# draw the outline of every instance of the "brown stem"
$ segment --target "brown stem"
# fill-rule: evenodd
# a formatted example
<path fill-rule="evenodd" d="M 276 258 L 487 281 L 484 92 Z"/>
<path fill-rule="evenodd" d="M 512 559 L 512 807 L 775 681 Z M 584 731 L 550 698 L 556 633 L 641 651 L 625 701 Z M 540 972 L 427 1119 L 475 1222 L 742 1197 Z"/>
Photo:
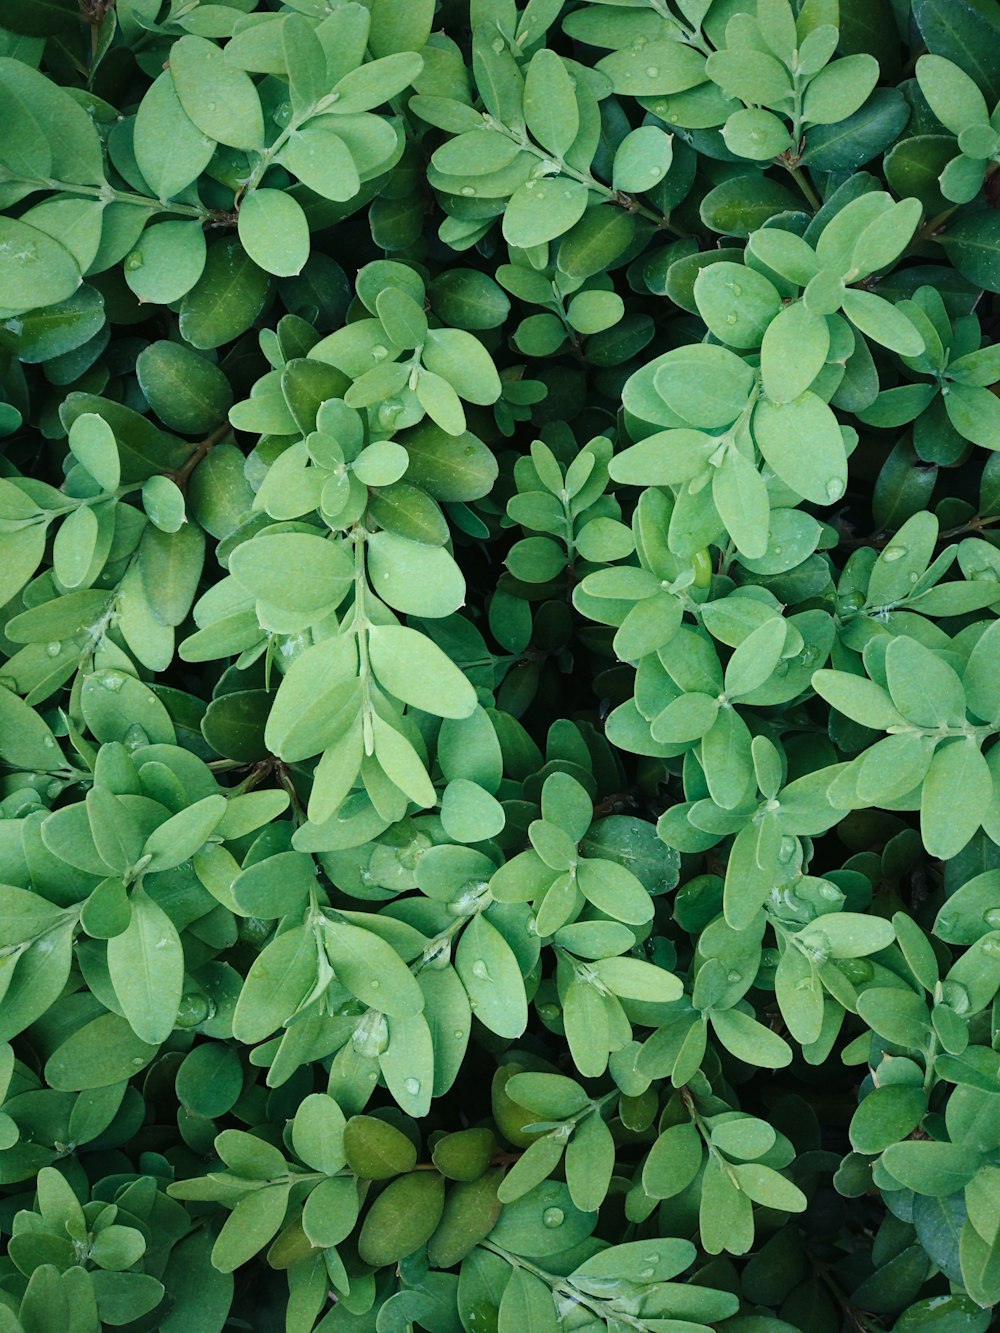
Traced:
<path fill-rule="evenodd" d="M 171 474 L 171 478 L 179 488 L 183 490 L 189 478 L 200 463 L 216 444 L 220 442 L 232 429 L 226 421 L 198 444 L 183 465 Z"/>

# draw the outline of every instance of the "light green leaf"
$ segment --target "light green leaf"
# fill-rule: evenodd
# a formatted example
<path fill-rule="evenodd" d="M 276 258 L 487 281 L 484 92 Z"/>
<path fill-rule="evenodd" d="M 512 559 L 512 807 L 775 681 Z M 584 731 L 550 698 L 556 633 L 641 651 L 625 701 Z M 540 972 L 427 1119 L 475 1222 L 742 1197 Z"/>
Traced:
<path fill-rule="evenodd" d="M 194 125 L 209 138 L 234 148 L 254 150 L 264 146 L 264 122 L 260 101 L 255 87 L 248 75 L 225 60 L 222 48 L 201 37 L 185 34 L 170 48 L 169 71 L 181 106 Z"/>
<path fill-rule="evenodd" d="M 530 180 L 517 188 L 508 203 L 503 218 L 503 235 L 509 245 L 528 248 L 539 245 L 563 235 L 582 217 L 588 206 L 589 194 L 585 185 L 565 177 L 544 177 Z"/>
<path fill-rule="evenodd" d="M 132 915 L 128 929 L 108 941 L 107 952 L 110 979 L 127 1020 L 139 1039 L 154 1046 L 166 1040 L 174 1026 L 183 989 L 184 963 L 181 941 L 174 924 L 166 914 L 140 887 L 131 896 Z"/>
<path fill-rule="evenodd" d="M 373 626 L 368 633 L 370 660 L 376 677 L 386 690 L 411 705 L 441 717 L 462 718 L 469 716 L 477 706 L 475 692 L 465 676 L 432 640 L 415 630 L 400 626 Z"/>
<path fill-rule="evenodd" d="M 280 276 L 289 276 L 300 273 L 309 256 L 309 231 L 306 216 L 299 204 L 287 193 L 273 189 L 255 189 L 244 198 L 238 212 L 238 235 L 248 254 L 264 271 Z"/>

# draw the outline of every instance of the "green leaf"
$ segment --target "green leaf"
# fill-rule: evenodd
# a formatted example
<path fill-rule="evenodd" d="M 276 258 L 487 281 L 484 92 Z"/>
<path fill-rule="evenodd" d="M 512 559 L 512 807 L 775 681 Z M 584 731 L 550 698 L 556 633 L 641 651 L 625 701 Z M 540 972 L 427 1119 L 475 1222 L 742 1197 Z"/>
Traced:
<path fill-rule="evenodd" d="M 766 277 L 745 266 L 721 261 L 703 268 L 695 281 L 694 295 L 698 310 L 710 330 L 720 341 L 739 348 L 759 347 L 769 326 L 781 309 L 781 299 L 778 292 Z"/>
<path fill-rule="evenodd" d="M 738 1009 L 712 1010 L 711 1017 L 713 1028 L 718 1039 L 727 1050 L 738 1059 L 752 1066 L 775 1069 L 785 1067 L 791 1062 L 792 1053 L 784 1039 Z"/>
<path fill-rule="evenodd" d="M 379 532 L 370 536 L 367 541 L 369 574 L 373 592 L 396 610 L 409 614 L 435 618 L 449 615 L 465 602 L 465 581 L 453 558 L 444 548 L 411 541 L 388 532 Z"/>
<path fill-rule="evenodd" d="M 348 1119 L 343 1130 L 343 1144 L 347 1162 L 351 1170 L 363 1180 L 379 1180 L 388 1179 L 411 1171 L 417 1160 L 417 1150 L 409 1138 L 393 1125 L 375 1117 L 357 1115 Z"/>
<path fill-rule="evenodd" d="M 650 919 L 653 912 L 653 905 L 645 888 L 632 873 L 619 864 L 589 858 L 580 860 L 577 867 L 577 876 L 580 890 L 589 901 L 614 919 L 631 924 L 641 924 Z"/>
<path fill-rule="evenodd" d="M 345 548 L 339 541 L 301 533 L 276 533 L 267 537 L 243 542 L 235 549 L 230 560 L 230 571 L 248 593 L 262 601 L 306 613 L 332 612 L 339 604 L 353 580 L 353 564 Z M 286 572 L 291 569 L 299 571 L 296 579 L 290 583 Z"/>
<path fill-rule="evenodd" d="M 998 441 L 997 431 L 1000 426 L 1000 404 L 994 394 L 988 390 L 961 384 L 951 384 L 942 395 L 948 419 L 962 437 L 989 449 L 996 448 Z"/>
<path fill-rule="evenodd" d="M 354 198 L 360 191 L 361 183 L 357 168 L 348 146 L 336 132 L 336 120 L 328 124 L 324 117 L 293 131 L 278 156 L 281 163 L 311 190 L 327 199 L 335 201 L 346 201 Z"/>
<path fill-rule="evenodd" d="M 255 189 L 243 199 L 238 216 L 238 235 L 250 258 L 265 272 L 281 276 L 288 276 L 300 273 L 308 258 L 310 247 L 308 221 L 300 205 L 289 194 L 273 189 Z"/>
<path fill-rule="evenodd" d="M 114 492 L 121 481 L 121 469 L 118 448 L 112 429 L 98 414 L 84 413 L 73 422 L 69 432 L 69 444 L 73 453 L 106 493 Z"/>
<path fill-rule="evenodd" d="M 204 233 L 197 222 L 168 221 L 148 226 L 125 261 L 125 276 L 129 287 L 140 301 L 161 304 L 174 303 L 192 290 L 203 276 L 207 264 Z"/>
<path fill-rule="evenodd" d="M 851 1121 L 850 1130 L 851 1142 L 856 1151 L 871 1154 L 879 1153 L 893 1144 L 907 1139 L 923 1118 L 927 1109 L 927 1096 L 921 1088 L 897 1084 L 874 1088 L 861 1102 Z"/>
<path fill-rule="evenodd" d="M 146 867 L 151 872 L 170 869 L 193 856 L 201 848 L 218 825 L 226 810 L 226 798 L 220 794 L 207 796 L 184 808 L 153 830 L 143 846 L 143 855 L 150 858 Z"/>
<path fill-rule="evenodd" d="M 941 243 L 949 260 L 962 276 L 977 286 L 992 292 L 1000 291 L 1000 217 L 993 210 L 961 212 L 941 236 Z"/>
<path fill-rule="evenodd" d="M 375 676 L 388 691 L 413 706 L 442 717 L 459 718 L 470 716 L 476 705 L 475 693 L 466 678 L 430 639 L 414 630 L 399 626 L 371 627 L 368 635 L 370 659 Z"/>
<path fill-rule="evenodd" d="M 198 128 L 185 111 L 177 95 L 170 73 L 164 70 L 154 81 L 142 99 L 136 114 L 133 136 L 133 149 L 138 169 L 157 197 L 164 199 L 173 198 L 199 177 L 215 152 L 215 140 Z"/>
<path fill-rule="evenodd" d="M 894 705 L 905 718 L 920 727 L 964 726 L 966 707 L 964 688 L 954 670 L 932 651 L 913 639 L 902 636 L 892 640 L 885 653 L 885 669 L 888 688 Z"/>
<path fill-rule="evenodd" d="M 706 68 L 707 75 L 730 96 L 746 102 L 761 105 L 778 105 L 793 92 L 787 69 L 773 56 L 760 50 L 717 50 L 707 59 Z"/>
<path fill-rule="evenodd" d="M 200 277 L 192 287 L 185 287 L 186 294 L 180 310 L 179 326 L 182 337 L 194 347 L 203 349 L 217 347 L 238 337 L 256 320 L 263 310 L 270 295 L 268 276 L 249 257 L 234 237 L 216 242 L 209 248 Z M 157 227 L 197 225 L 164 223 Z"/>
<path fill-rule="evenodd" d="M 745 108 L 733 113 L 727 120 L 722 132 L 726 147 L 734 155 L 756 161 L 765 161 L 789 150 L 792 145 L 791 135 L 783 120 L 772 112 L 758 108 Z"/>
<path fill-rule="evenodd" d="M 1000 97 L 1000 60 L 997 56 L 995 42 L 1000 28 L 990 8 L 973 0 L 915 0 L 913 8 L 915 17 L 928 50 L 955 63 L 979 85 L 994 103 Z"/>
<path fill-rule="evenodd" d="M 140 887 L 131 896 L 132 913 L 130 923 L 125 931 L 108 941 L 108 967 L 111 981 L 125 1016 L 137 1037 L 151 1046 L 163 1042 L 173 1029 L 182 993 L 184 966 L 182 946 L 175 927 L 164 911 Z"/>
<path fill-rule="evenodd" d="M 498 1313 L 498 1333 L 514 1333 L 518 1330 L 524 1330 L 528 1333 L 557 1333 L 560 1324 L 550 1287 L 538 1277 L 522 1268 L 516 1268 L 505 1288 Z"/>
<path fill-rule="evenodd" d="M 143 349 L 136 361 L 136 376 L 149 404 L 168 428 L 187 434 L 207 433 L 224 421 L 232 402 L 232 391 L 224 373 L 207 358 L 178 343 L 164 340 L 152 343 Z"/>
<path fill-rule="evenodd" d="M 791 403 L 810 387 L 825 365 L 830 346 L 829 326 L 825 317 L 813 313 L 800 301 L 783 308 L 768 325 L 761 344 L 761 367 L 764 392 L 773 403 Z"/>
<path fill-rule="evenodd" d="M 260 952 L 247 973 L 233 1016 L 233 1032 L 236 1039 L 247 1044 L 262 1041 L 288 1020 L 313 988 L 317 973 L 317 943 L 312 931 L 300 926 L 279 935 Z"/>
<path fill-rule="evenodd" d="M 669 173 L 673 160 L 673 142 L 671 136 L 654 126 L 642 126 L 626 135 L 616 150 L 613 167 L 613 185 L 616 190 L 632 193 L 648 193 Z"/>
<path fill-rule="evenodd" d="M 709 346 L 692 346 L 667 353 L 656 370 L 654 382 L 657 393 L 669 409 L 691 425 L 706 429 L 729 426 L 746 407 L 754 382 L 753 371 L 735 354 L 724 348 Z"/>
<path fill-rule="evenodd" d="M 879 79 L 879 63 L 873 56 L 866 54 L 854 54 L 835 61 L 825 67 L 809 82 L 803 103 L 802 117 L 807 124 L 828 125 L 845 120 L 860 108 L 874 88 Z"/>
<path fill-rule="evenodd" d="M 478 338 L 461 330 L 441 330 L 427 332 L 422 355 L 423 362 L 428 370 L 448 381 L 460 396 L 467 401 L 484 405 L 492 404 L 501 395 L 501 382 L 492 359 Z"/>
<path fill-rule="evenodd" d="M 503 235 L 509 245 L 524 248 L 540 245 L 564 234 L 582 217 L 588 206 L 588 191 L 583 184 L 564 177 L 544 177 L 530 180 L 517 188 L 509 200 L 503 216 Z"/>
<path fill-rule="evenodd" d="M 755 173 L 750 176 L 738 176 L 717 185 L 706 194 L 700 206 L 700 213 L 703 223 L 712 230 L 728 236 L 746 237 L 764 225 L 768 219 L 782 212 L 795 209 L 798 203 L 796 197 L 779 182 Z"/>
<path fill-rule="evenodd" d="M 367 1213 L 358 1238 L 358 1252 L 363 1261 L 375 1267 L 396 1263 L 425 1244 L 436 1229 L 444 1209 L 444 1180 L 438 1173 L 413 1172 L 393 1180 L 379 1195 Z"/>
<path fill-rule="evenodd" d="M 56 1047 L 45 1066 L 45 1079 L 54 1090 L 77 1091 L 106 1087 L 132 1078 L 154 1059 L 160 1045 L 146 1043 L 136 1036 L 126 1019 L 112 1013 L 105 1013 L 80 1027 Z"/>
<path fill-rule="evenodd" d="M 751 559 L 762 557 L 768 549 L 770 509 L 766 486 L 755 465 L 736 449 L 731 449 L 713 475 L 712 496 L 719 515 L 741 555 Z"/>
<path fill-rule="evenodd" d="M 560 56 L 553 51 L 543 47 L 535 53 L 528 66 L 525 79 L 524 104 L 524 115 L 529 132 L 541 145 L 558 158 L 566 154 L 576 138 L 580 127 L 580 121 L 574 84 Z"/>
<path fill-rule="evenodd" d="M 693 1123 L 685 1122 L 668 1128 L 658 1136 L 643 1166 L 642 1185 L 644 1192 L 652 1198 L 661 1199 L 671 1198 L 683 1192 L 693 1180 L 701 1167 L 704 1151 L 701 1136 Z"/>
<path fill-rule="evenodd" d="M 963 1145 L 943 1142 L 909 1140 L 892 1144 L 883 1152 L 882 1161 L 886 1169 L 903 1187 L 931 1197 L 944 1197 L 962 1189 L 971 1179 L 979 1164 L 979 1156 L 975 1151 Z"/>
<path fill-rule="evenodd" d="M 24 222 L 3 216 L 0 220 L 0 283 L 4 308 L 10 311 L 26 311 L 38 306 L 51 305 L 69 298 L 82 283 L 82 277 L 76 260 L 70 252 L 44 232 Z"/>
<path fill-rule="evenodd" d="M 423 1009 L 423 996 L 412 974 L 392 947 L 373 932 L 339 921 L 325 921 L 323 934 L 325 949 L 338 979 L 348 990 L 365 1004 L 380 1010 L 393 1017 L 404 1018 Z"/>
<path fill-rule="evenodd" d="M 989 124 L 989 113 L 985 99 L 975 81 L 954 63 L 937 55 L 926 54 L 919 58 L 916 65 L 916 74 L 920 89 L 938 120 L 955 135 L 959 135 L 968 125 Z"/>
<path fill-rule="evenodd" d="M 788 1212 L 803 1212 L 808 1206 L 807 1198 L 798 1187 L 770 1167 L 756 1163 L 736 1164 L 732 1169 L 739 1188 L 755 1202 Z"/>
<path fill-rule="evenodd" d="M 986 816 L 993 797 L 993 780 L 977 739 L 967 737 L 944 744 L 935 753 L 923 783 L 921 798 L 921 835 L 929 854 L 945 859 L 956 856 L 975 833 Z"/>
<path fill-rule="evenodd" d="M 878 343 L 903 356 L 915 357 L 924 352 L 924 338 L 906 316 L 889 302 L 871 292 L 851 289 L 844 292 L 842 303 L 843 312 L 860 331 Z"/>
<path fill-rule="evenodd" d="M 761 401 L 752 416 L 754 437 L 765 460 L 781 480 L 804 499 L 820 505 L 835 503 L 845 492 L 847 481 L 847 464 L 845 448 L 839 425 L 832 411 L 816 394 L 808 391 L 787 402 Z"/>
<path fill-rule="evenodd" d="M 238 149 L 259 150 L 264 144 L 264 122 L 259 96 L 250 78 L 225 60 L 223 49 L 201 37 L 185 34 L 170 49 L 169 71 L 179 103 L 196 128 L 212 140 Z"/>
<path fill-rule="evenodd" d="M 455 954 L 455 967 L 467 992 L 474 1014 L 491 1031 L 502 1037 L 514 1038 L 522 1034 L 527 1024 L 527 1006 L 523 980 L 515 956 L 506 940 L 482 915 L 476 915 L 463 932 Z"/>
<path fill-rule="evenodd" d="M 286 1184 L 274 1184 L 255 1191 L 242 1197 L 224 1224 L 215 1241 L 211 1254 L 213 1267 L 225 1273 L 232 1272 L 250 1259 L 272 1239 L 279 1229 L 284 1218 L 290 1187 Z"/>

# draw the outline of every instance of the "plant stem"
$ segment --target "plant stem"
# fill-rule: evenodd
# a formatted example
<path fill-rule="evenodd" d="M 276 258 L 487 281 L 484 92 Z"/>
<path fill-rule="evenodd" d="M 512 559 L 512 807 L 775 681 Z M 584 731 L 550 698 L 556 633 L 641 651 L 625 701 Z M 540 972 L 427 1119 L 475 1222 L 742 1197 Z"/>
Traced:
<path fill-rule="evenodd" d="M 193 472 L 214 446 L 230 433 L 231 428 L 227 422 L 221 425 L 207 437 L 196 445 L 193 451 L 184 464 L 173 473 L 171 478 L 179 488 L 183 489 Z"/>
<path fill-rule="evenodd" d="M 815 212 L 822 208 L 822 202 L 812 187 L 801 168 L 786 163 L 786 168 Z"/>

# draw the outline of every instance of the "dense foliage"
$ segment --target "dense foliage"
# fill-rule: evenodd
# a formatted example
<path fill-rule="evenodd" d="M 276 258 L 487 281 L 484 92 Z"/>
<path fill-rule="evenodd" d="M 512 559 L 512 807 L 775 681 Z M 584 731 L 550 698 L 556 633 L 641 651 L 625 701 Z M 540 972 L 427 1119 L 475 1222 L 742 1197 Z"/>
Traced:
<path fill-rule="evenodd" d="M 840 1329 L 983 1333 L 1000 1298 L 1000 459 L 1000 190 L 1000 4 L 978 0 L 160 0 L 0 0 L 0 1164 L 0 1332 L 343 1333 L 836 1333 Z"/>

